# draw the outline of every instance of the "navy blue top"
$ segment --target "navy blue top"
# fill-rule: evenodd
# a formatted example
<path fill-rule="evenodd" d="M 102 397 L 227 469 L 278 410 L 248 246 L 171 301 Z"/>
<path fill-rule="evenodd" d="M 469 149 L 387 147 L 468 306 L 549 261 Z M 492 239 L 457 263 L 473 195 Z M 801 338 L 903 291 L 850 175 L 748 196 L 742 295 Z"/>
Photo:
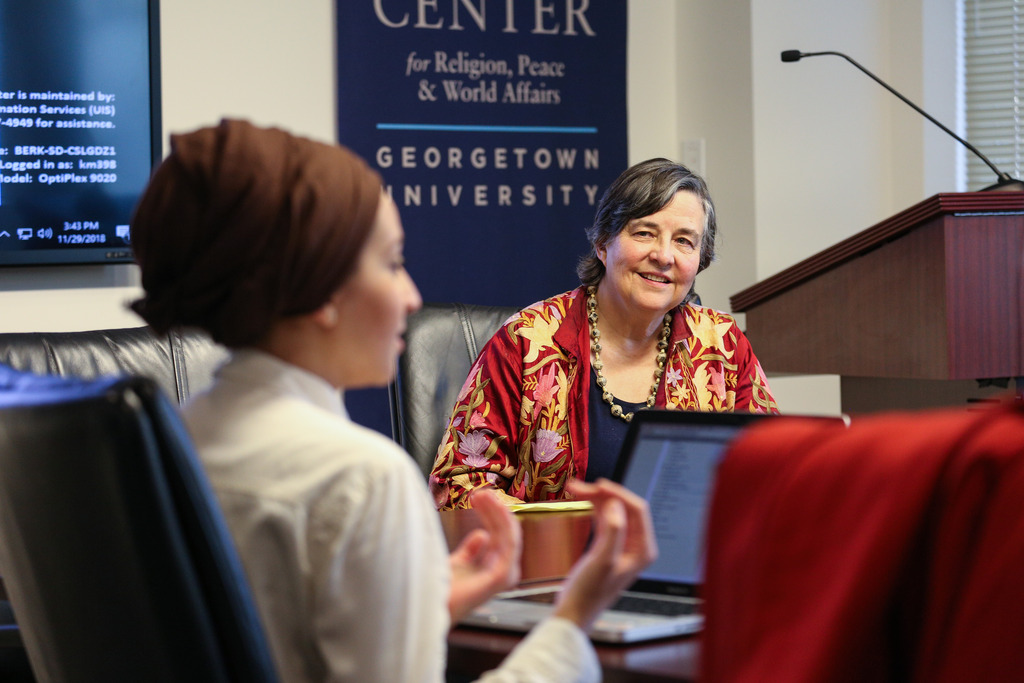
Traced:
<path fill-rule="evenodd" d="M 588 416 L 589 446 L 588 462 L 585 480 L 591 483 L 602 477 L 609 479 L 613 476 L 621 448 L 628 426 L 627 422 L 611 414 L 610 407 L 602 398 L 602 392 L 596 381 L 596 371 L 592 371 Z M 635 412 L 646 407 L 646 402 L 631 403 L 613 399 L 622 408 L 624 413 Z"/>

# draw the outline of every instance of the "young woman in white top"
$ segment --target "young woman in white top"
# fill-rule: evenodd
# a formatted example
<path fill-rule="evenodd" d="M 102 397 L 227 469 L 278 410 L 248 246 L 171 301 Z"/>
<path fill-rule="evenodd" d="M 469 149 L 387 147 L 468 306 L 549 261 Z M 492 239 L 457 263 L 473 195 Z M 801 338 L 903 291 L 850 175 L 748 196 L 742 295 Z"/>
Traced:
<path fill-rule="evenodd" d="M 396 206 L 382 190 L 380 178 L 349 150 L 228 119 L 218 126 L 172 137 L 172 151 L 154 175 L 135 213 L 132 236 L 146 294 L 132 306 L 157 331 L 183 325 L 202 328 L 233 351 L 210 390 L 186 406 L 185 419 L 222 505 L 248 575 L 281 678 L 284 682 L 339 681 L 378 682 L 443 681 L 447 631 L 452 623 L 493 594 L 517 583 L 521 543 L 517 523 L 492 493 L 481 489 L 472 500 L 484 524 L 449 555 L 426 485 L 411 459 L 392 441 L 349 420 L 343 404 L 343 389 L 385 385 L 392 379 L 407 316 L 421 305 L 419 293 L 403 267 L 403 233 Z M 656 554 L 649 514 L 644 502 L 611 482 L 573 484 L 573 495 L 595 502 L 595 539 L 566 582 L 554 617 L 537 627 L 498 668 L 483 678 L 488 681 L 587 681 L 600 679 L 597 659 L 584 630 Z"/>

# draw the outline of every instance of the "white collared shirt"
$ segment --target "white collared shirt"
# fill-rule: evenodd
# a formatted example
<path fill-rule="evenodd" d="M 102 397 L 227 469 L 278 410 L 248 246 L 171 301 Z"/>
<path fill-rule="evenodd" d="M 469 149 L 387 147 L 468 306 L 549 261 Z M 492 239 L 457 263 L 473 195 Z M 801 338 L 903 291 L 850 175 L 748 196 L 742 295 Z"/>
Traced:
<path fill-rule="evenodd" d="M 385 436 L 350 422 L 340 393 L 319 377 L 262 352 L 247 350 L 237 352 L 217 373 L 213 388 L 193 400 L 185 410 L 185 420 L 223 509 L 251 584 L 283 683 L 350 681 L 364 683 L 443 682 L 448 620 L 449 567 L 447 550 L 439 520 L 422 477 L 410 456 Z M 484 681 L 587 681 L 600 679 L 596 657 L 586 635 L 568 621 L 553 619 L 540 626 Z"/>

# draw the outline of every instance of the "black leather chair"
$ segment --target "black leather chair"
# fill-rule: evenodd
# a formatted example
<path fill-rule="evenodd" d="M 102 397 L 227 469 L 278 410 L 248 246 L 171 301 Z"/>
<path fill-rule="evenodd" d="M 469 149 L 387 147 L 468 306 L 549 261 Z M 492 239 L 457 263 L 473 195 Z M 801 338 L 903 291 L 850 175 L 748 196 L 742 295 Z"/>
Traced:
<path fill-rule="evenodd" d="M 7 683 L 34 683 L 35 679 L 22 644 L 19 630 L 16 624 L 4 591 L 0 588 L 0 681 Z"/>
<path fill-rule="evenodd" d="M 0 393 L 0 568 L 36 678 L 41 682 L 92 683 L 119 681 L 176 682 L 271 682 L 277 679 L 265 637 L 241 566 L 219 508 L 173 405 L 149 378 L 128 378 L 43 384 Z"/>
<path fill-rule="evenodd" d="M 416 461 L 426 477 L 430 471 L 457 396 L 481 348 L 495 332 L 520 307 L 475 305 L 458 303 L 427 303 L 419 311 L 409 317 L 406 338 L 406 349 L 399 359 L 396 378 L 389 388 L 393 437 Z"/>
<path fill-rule="evenodd" d="M 132 328 L 62 332 L 0 333 L 0 363 L 24 372 L 87 379 L 116 375 L 146 376 L 154 379 L 167 396 L 183 404 L 193 395 L 207 388 L 212 381 L 214 369 L 226 358 L 227 350 L 216 344 L 206 334 L 196 330 L 172 331 L 165 335 L 157 335 L 148 326 Z"/>

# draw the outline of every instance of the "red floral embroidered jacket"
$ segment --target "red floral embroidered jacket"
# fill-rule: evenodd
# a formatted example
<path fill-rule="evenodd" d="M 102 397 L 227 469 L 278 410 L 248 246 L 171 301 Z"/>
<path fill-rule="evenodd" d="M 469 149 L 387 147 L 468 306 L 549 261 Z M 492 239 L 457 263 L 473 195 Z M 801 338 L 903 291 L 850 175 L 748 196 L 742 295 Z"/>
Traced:
<path fill-rule="evenodd" d="M 586 290 L 579 288 L 533 305 L 509 319 L 480 352 L 458 397 L 429 480 L 438 508 L 468 507 L 468 492 L 489 483 L 512 498 L 511 502 L 559 499 L 569 478 L 585 478 L 588 458 L 588 400 L 591 376 L 589 333 L 585 310 Z M 751 346 L 731 315 L 695 305 L 682 305 L 674 312 L 669 354 L 656 399 L 656 407 L 679 410 L 777 412 L 777 407 Z"/>

